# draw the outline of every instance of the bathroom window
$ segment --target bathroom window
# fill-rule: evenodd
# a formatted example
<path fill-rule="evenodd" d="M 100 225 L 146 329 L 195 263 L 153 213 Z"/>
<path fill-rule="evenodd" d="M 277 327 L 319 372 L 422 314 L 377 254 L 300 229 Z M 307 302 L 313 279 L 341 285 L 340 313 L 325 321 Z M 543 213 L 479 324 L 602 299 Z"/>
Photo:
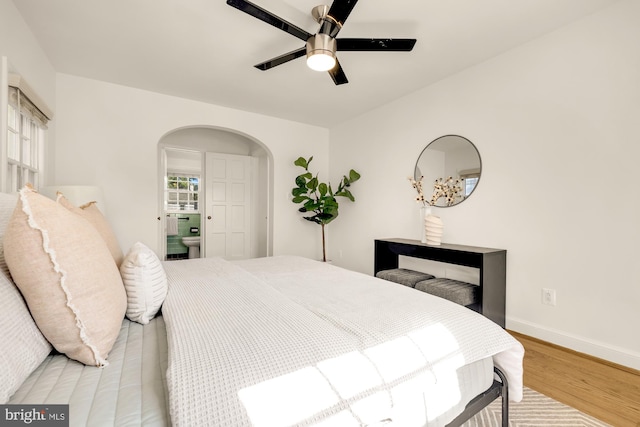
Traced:
<path fill-rule="evenodd" d="M 36 189 L 40 186 L 43 174 L 42 167 L 44 163 L 46 125 L 49 119 L 31 100 L 21 89 L 26 88 L 27 93 L 32 92 L 18 76 L 11 75 L 8 101 L 7 141 L 5 170 L 3 176 L 3 186 L 6 192 L 15 192 L 28 183 L 33 185 Z M 36 94 L 30 94 L 31 98 L 38 99 Z"/>
<path fill-rule="evenodd" d="M 166 180 L 167 184 L 165 194 L 166 211 L 198 211 L 199 207 L 199 183 L 200 179 L 199 175 L 186 174 L 182 173 L 169 173 Z"/>

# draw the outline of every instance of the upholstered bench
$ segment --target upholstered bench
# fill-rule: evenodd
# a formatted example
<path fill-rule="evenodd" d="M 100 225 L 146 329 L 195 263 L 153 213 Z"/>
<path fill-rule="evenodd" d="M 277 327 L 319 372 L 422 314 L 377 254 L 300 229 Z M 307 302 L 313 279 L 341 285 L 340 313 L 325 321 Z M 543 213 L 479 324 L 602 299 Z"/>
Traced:
<path fill-rule="evenodd" d="M 395 269 L 385 270 L 379 271 L 376 275 L 376 277 L 414 288 L 413 287 L 419 282 L 435 278 L 435 276 L 429 274 L 402 268 Z"/>
<path fill-rule="evenodd" d="M 377 273 L 376 277 L 414 288 L 417 290 L 437 296 L 467 307 L 477 311 L 479 310 L 480 295 L 479 286 L 456 280 L 445 278 L 437 278 L 430 274 L 402 268 L 383 270 Z"/>
<path fill-rule="evenodd" d="M 415 289 L 437 296 L 441 297 L 467 307 L 473 306 L 480 302 L 480 297 L 479 286 L 464 282 L 446 278 L 433 278 L 416 283 Z"/>

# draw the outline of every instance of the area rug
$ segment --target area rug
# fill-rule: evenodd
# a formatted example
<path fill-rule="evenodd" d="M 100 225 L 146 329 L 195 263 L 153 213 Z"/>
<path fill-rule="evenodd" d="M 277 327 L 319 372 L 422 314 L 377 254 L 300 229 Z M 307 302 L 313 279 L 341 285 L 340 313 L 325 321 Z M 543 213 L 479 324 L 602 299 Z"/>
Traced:
<path fill-rule="evenodd" d="M 559 426 L 592 427 L 610 427 L 609 424 L 604 423 L 592 417 L 542 394 L 525 387 L 523 400 L 518 403 L 509 402 L 509 427 Z M 463 425 L 463 427 L 501 427 L 501 399 L 499 398 Z"/>

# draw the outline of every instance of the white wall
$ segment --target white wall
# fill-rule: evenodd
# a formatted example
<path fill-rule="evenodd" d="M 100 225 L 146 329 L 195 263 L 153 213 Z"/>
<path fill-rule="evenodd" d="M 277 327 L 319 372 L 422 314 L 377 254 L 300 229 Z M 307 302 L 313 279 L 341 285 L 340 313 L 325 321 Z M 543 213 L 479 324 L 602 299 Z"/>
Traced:
<path fill-rule="evenodd" d="M 55 132 L 56 126 L 55 103 L 55 84 L 56 74 L 51 64 L 11 0 L 0 0 L 0 57 L 7 57 L 8 72 L 19 74 L 40 97 L 48 107 L 54 111 L 54 117 L 48 126 L 47 145 L 46 149 L 48 153 L 55 153 Z M 44 168 L 45 176 L 45 185 L 53 176 L 55 167 L 52 155 Z M 6 119 L 3 115 L 0 124 Z"/>
<path fill-rule="evenodd" d="M 507 327 L 635 368 L 640 370 L 640 267 L 638 245 L 640 238 L 640 197 L 634 187 L 640 164 L 640 1 L 623 2 L 360 117 L 331 129 L 330 170 L 334 175 L 353 167 L 362 173 L 362 180 L 353 186 L 356 204 L 341 203 L 341 217 L 329 226 L 330 256 L 340 265 L 371 274 L 373 270 L 373 239 L 389 237 L 419 238 L 415 224 L 418 217 L 413 190 L 407 180 L 424 145 L 444 134 L 460 134 L 475 143 L 482 157 L 483 169 L 479 186 L 469 199 L 457 207 L 433 209 L 443 218 L 445 242 L 508 249 Z M 557 307 L 541 304 L 541 287 L 557 289 Z"/>
<path fill-rule="evenodd" d="M 139 239 L 154 249 L 158 248 L 158 177 L 158 143 L 167 132 L 189 126 L 209 126 L 232 130 L 264 144 L 272 153 L 274 161 L 274 231 L 273 248 L 274 254 L 297 254 L 314 258 L 320 258 L 320 237 L 314 225 L 302 220 L 289 196 L 297 172 L 293 162 L 299 156 L 314 156 L 314 163 L 325 175 L 328 168 L 328 131 L 322 128 L 121 86 L 59 73 L 57 81 L 57 109 L 58 119 L 56 161 L 56 185 L 73 184 L 100 185 L 103 189 L 110 220 L 124 252 Z"/>
<path fill-rule="evenodd" d="M 215 152 L 248 156 L 253 155 L 252 151 L 256 145 L 254 142 L 242 135 L 217 129 L 207 128 L 192 128 L 180 129 L 167 135 L 162 138 L 162 143 L 168 146 L 182 147 L 190 149 L 194 149 L 203 152 Z"/>

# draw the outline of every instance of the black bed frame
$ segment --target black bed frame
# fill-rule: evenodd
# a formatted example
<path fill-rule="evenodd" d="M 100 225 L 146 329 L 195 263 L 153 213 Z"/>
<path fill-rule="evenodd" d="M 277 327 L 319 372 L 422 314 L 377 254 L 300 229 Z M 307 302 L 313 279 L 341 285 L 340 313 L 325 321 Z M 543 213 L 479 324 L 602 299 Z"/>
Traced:
<path fill-rule="evenodd" d="M 494 366 L 494 371 L 501 381 L 495 380 L 491 387 L 470 401 L 463 412 L 445 427 L 459 427 L 487 406 L 497 398 L 502 396 L 502 427 L 509 427 L 509 410 L 508 385 L 506 377 L 501 370 Z"/>

